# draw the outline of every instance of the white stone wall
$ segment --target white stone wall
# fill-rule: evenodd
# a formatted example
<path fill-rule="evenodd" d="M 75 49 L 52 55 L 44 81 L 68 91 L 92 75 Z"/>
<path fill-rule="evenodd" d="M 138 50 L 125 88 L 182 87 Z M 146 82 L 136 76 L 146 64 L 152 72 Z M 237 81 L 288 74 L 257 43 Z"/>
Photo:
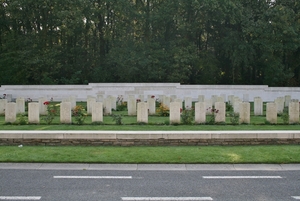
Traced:
<path fill-rule="evenodd" d="M 277 97 L 283 97 L 287 95 L 290 95 L 292 99 L 300 99 L 300 87 L 269 87 L 266 85 L 181 85 L 178 83 L 91 83 L 87 85 L 2 85 L 0 88 L 0 94 L 12 94 L 13 99 L 24 96 L 25 100 L 30 97 L 33 101 L 37 101 L 41 97 L 46 97 L 49 101 L 52 97 L 54 101 L 60 101 L 71 96 L 75 96 L 77 101 L 86 101 L 87 96 L 93 96 L 102 95 L 107 98 L 110 94 L 115 97 L 122 94 L 126 102 L 129 95 L 144 95 L 145 97 L 153 95 L 157 97 L 162 94 L 168 96 L 175 95 L 182 100 L 186 97 L 192 97 L 192 101 L 197 101 L 199 95 L 204 95 L 206 99 L 211 98 L 214 94 L 219 96 L 222 94 L 227 96 L 232 95 L 243 99 L 244 94 L 248 94 L 251 102 L 258 96 L 261 97 L 264 102 L 274 101 Z"/>

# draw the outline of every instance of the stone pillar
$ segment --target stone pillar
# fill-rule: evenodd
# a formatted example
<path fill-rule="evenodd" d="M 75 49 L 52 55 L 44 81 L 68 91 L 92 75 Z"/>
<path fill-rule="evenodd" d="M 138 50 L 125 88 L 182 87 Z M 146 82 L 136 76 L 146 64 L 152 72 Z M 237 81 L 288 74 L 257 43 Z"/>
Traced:
<path fill-rule="evenodd" d="M 7 102 L 9 103 L 6 103 L 5 112 L 5 122 L 10 123 L 14 123 L 16 120 L 16 116 L 17 108 L 16 103 L 11 102 Z"/>
<path fill-rule="evenodd" d="M 239 116 L 239 123 L 243 123 L 250 124 L 250 103 L 248 102 L 243 102 L 239 104 L 239 111 L 240 109 Z"/>
<path fill-rule="evenodd" d="M 198 102 L 205 102 L 205 96 L 203 95 L 198 95 Z"/>
<path fill-rule="evenodd" d="M 137 122 L 146 123 L 148 123 L 148 104 L 144 102 L 139 102 L 137 105 Z"/>
<path fill-rule="evenodd" d="M 89 115 L 93 114 L 92 113 L 93 106 L 96 101 L 96 98 L 94 97 L 89 97 L 87 100 L 87 114 Z"/>
<path fill-rule="evenodd" d="M 181 108 L 180 109 L 181 104 L 178 102 L 174 102 L 170 103 L 170 124 L 179 124 L 181 120 L 180 110 Z"/>
<path fill-rule="evenodd" d="M 137 111 L 136 110 L 136 100 L 134 95 L 129 95 L 128 98 L 127 106 L 128 108 L 128 115 L 131 116 L 135 116 Z"/>
<path fill-rule="evenodd" d="M 61 102 L 60 107 L 60 123 L 65 124 L 70 124 L 72 123 L 71 112 L 71 102 Z"/>
<path fill-rule="evenodd" d="M 111 99 L 109 98 L 105 98 L 104 100 L 103 107 L 104 115 L 111 115 L 112 113 L 111 103 Z"/>
<path fill-rule="evenodd" d="M 147 102 L 149 107 L 149 115 L 155 115 L 156 113 L 156 106 L 155 99 L 153 98 L 148 98 Z"/>
<path fill-rule="evenodd" d="M 20 114 L 25 113 L 25 99 L 23 98 L 17 98 L 16 100 L 17 110 L 17 114 Z"/>
<path fill-rule="evenodd" d="M 44 103 L 48 100 L 46 98 L 42 97 L 38 99 L 39 105 L 39 109 L 40 115 L 47 115 L 47 105 L 44 105 Z"/>
<path fill-rule="evenodd" d="M 266 106 L 266 121 L 272 124 L 277 124 L 277 107 L 276 103 L 267 103 Z"/>
<path fill-rule="evenodd" d="M 195 123 L 198 124 L 205 124 L 206 122 L 206 107 L 205 102 L 199 102 L 195 103 Z"/>
<path fill-rule="evenodd" d="M 292 102 L 292 100 L 289 104 L 289 124 L 299 124 L 299 103 L 298 101 L 296 102 Z"/>
<path fill-rule="evenodd" d="M 95 102 L 93 107 L 92 114 L 92 122 L 103 122 L 103 103 L 101 102 Z"/>
<path fill-rule="evenodd" d="M 192 107 L 192 98 L 190 97 L 185 97 L 185 109 L 191 109 Z"/>
<path fill-rule="evenodd" d="M 216 102 L 215 105 L 215 110 L 219 112 L 215 112 L 215 122 L 218 123 L 225 123 L 226 121 L 225 117 L 226 115 L 226 104 L 223 102 Z"/>
<path fill-rule="evenodd" d="M 255 116 L 259 116 L 263 115 L 263 102 L 261 98 L 259 97 L 255 97 L 254 100 L 254 114 Z"/>
<path fill-rule="evenodd" d="M 29 103 L 28 104 L 28 123 L 36 124 L 40 123 L 39 110 L 39 103 L 31 102 Z"/>
<path fill-rule="evenodd" d="M 4 115 L 5 114 L 5 110 L 7 102 L 7 99 L 0 99 L 0 115 Z"/>

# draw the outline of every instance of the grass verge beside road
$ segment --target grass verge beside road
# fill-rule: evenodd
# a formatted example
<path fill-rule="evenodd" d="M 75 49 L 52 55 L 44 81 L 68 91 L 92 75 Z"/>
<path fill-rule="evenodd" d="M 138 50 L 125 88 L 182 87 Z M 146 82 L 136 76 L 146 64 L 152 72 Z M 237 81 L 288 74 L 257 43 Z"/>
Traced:
<path fill-rule="evenodd" d="M 72 146 L 60 147 L 38 146 L 25 146 L 21 147 L 15 146 L 0 146 L 0 162 L 20 162 L 53 163 L 130 163 L 139 164 L 143 163 L 182 164 L 211 164 L 215 163 L 226 164 L 255 163 L 275 164 L 300 163 L 300 146 L 296 145 L 272 145 L 268 146 L 185 146 L 173 147 L 171 146 L 165 147 L 90 147 Z"/>

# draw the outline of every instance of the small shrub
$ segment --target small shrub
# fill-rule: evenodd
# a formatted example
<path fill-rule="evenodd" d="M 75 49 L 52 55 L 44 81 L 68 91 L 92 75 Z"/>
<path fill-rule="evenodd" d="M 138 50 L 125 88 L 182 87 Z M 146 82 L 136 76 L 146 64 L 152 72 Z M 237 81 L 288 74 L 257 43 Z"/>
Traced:
<path fill-rule="evenodd" d="M 191 125 L 193 120 L 194 115 L 194 111 L 193 108 L 188 108 L 190 109 L 186 109 L 182 111 L 181 116 L 181 120 L 182 124 L 189 125 Z"/>
<path fill-rule="evenodd" d="M 59 109 L 59 104 L 53 105 L 55 104 L 51 104 L 49 103 L 51 102 L 47 101 L 42 104 L 47 105 L 47 115 L 41 119 L 44 120 L 47 124 L 51 124 L 53 120 L 58 113 Z"/>
<path fill-rule="evenodd" d="M 230 112 L 229 115 L 231 124 L 234 125 L 238 125 L 239 123 L 239 114 L 238 113 Z"/>
<path fill-rule="evenodd" d="M 230 102 L 226 102 L 226 111 L 231 112 L 233 111 L 233 107 L 231 103 Z"/>
<path fill-rule="evenodd" d="M 159 108 L 157 110 L 158 115 L 161 116 L 169 116 L 169 109 L 166 105 L 162 104 L 160 104 Z"/>
<path fill-rule="evenodd" d="M 77 105 L 73 110 L 72 108 L 72 114 L 75 118 L 75 124 L 82 125 L 84 122 L 87 115 L 85 108 L 81 105 Z"/>
<path fill-rule="evenodd" d="M 120 115 L 112 115 L 113 121 L 114 121 L 116 125 L 122 125 L 123 124 L 122 121 L 123 118 L 122 115 L 118 114 Z"/>
<path fill-rule="evenodd" d="M 17 115 L 17 119 L 16 124 L 21 125 L 26 125 L 28 123 L 28 119 L 25 113 L 22 113 Z"/>

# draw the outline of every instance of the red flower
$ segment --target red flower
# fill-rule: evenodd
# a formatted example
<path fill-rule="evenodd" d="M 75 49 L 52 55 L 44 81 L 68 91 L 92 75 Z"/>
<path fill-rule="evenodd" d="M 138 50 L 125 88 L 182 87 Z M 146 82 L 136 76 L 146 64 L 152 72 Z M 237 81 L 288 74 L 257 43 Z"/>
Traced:
<path fill-rule="evenodd" d="M 50 103 L 51 102 L 47 101 L 42 104 L 46 105 L 49 105 Z"/>
<path fill-rule="evenodd" d="M 181 107 L 180 109 L 180 113 L 182 113 L 183 109 Z"/>
<path fill-rule="evenodd" d="M 138 102 L 141 102 L 141 100 L 139 99 L 135 100 Z"/>
<path fill-rule="evenodd" d="M 151 98 L 155 98 L 154 94 L 153 96 L 152 94 Z"/>

